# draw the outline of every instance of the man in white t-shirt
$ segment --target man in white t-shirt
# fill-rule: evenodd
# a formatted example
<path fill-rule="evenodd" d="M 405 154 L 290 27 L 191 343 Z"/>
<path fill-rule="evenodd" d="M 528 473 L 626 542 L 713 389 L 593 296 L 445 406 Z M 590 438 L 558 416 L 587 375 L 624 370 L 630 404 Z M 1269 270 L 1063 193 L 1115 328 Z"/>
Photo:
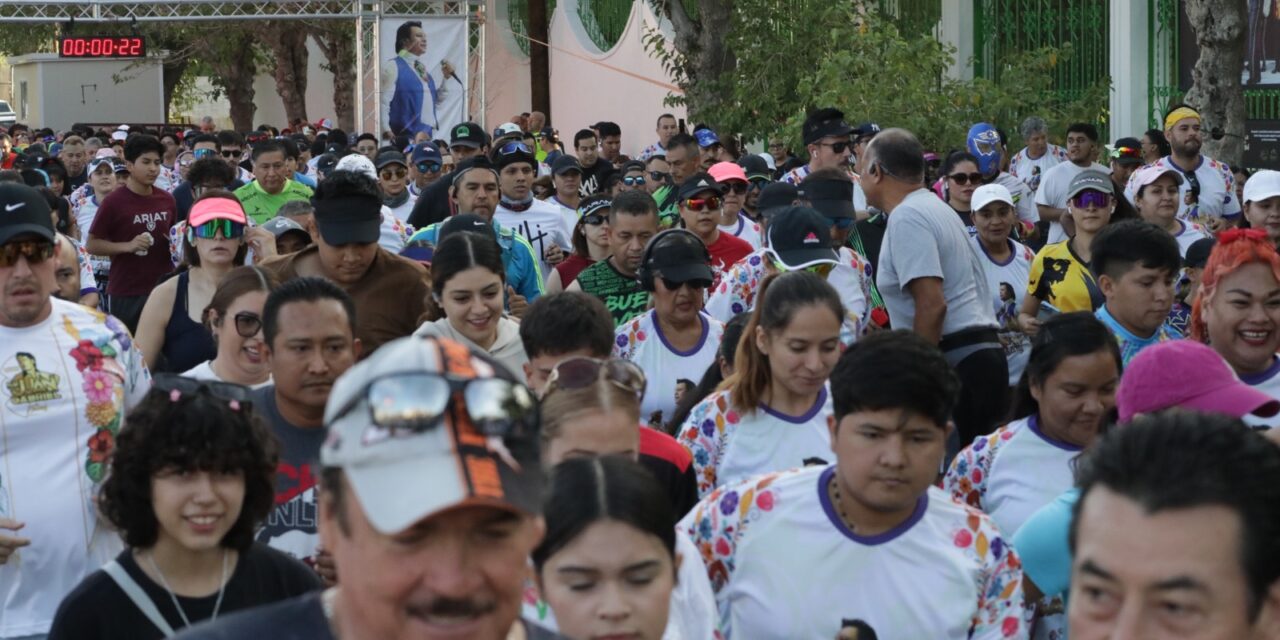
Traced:
<path fill-rule="evenodd" d="M 1008 172 L 1027 185 L 1033 195 L 1037 191 L 1043 175 L 1052 167 L 1068 160 L 1065 148 L 1048 142 L 1048 126 L 1042 117 L 1032 116 L 1025 119 L 1020 126 L 1020 132 L 1027 146 L 1012 156 Z"/>
<path fill-rule="evenodd" d="M 1237 198 L 1233 173 L 1227 165 L 1200 153 L 1202 143 L 1201 118 L 1198 112 L 1188 106 L 1177 106 L 1165 118 L 1165 135 L 1171 147 L 1171 155 L 1156 161 L 1153 166 L 1173 168 L 1185 177 L 1180 187 L 1178 219 L 1203 224 L 1216 232 L 1239 218 L 1241 205 Z"/>
<path fill-rule="evenodd" d="M 875 633 L 877 637 L 939 640 L 1028 638 L 1023 615 L 1022 575 L 1019 558 L 987 515 L 955 502 L 933 485 L 944 456 L 951 412 L 960 384 L 941 352 L 916 335 L 899 331 L 873 333 L 843 353 L 829 380 L 834 412 L 826 422 L 836 463 L 758 476 L 716 489 L 679 523 L 700 551 L 715 593 L 722 631 L 729 640 L 748 638 L 836 638 L 846 625 Z"/>
<path fill-rule="evenodd" d="M 1034 199 L 1042 221 L 1050 221 L 1050 229 L 1045 243 L 1050 244 L 1063 241 L 1070 235 L 1063 227 L 1063 221 L 1070 225 L 1070 217 L 1067 213 L 1068 188 L 1073 179 L 1081 172 L 1090 169 L 1109 174 L 1110 168 L 1094 161 L 1099 137 L 1095 126 L 1087 123 L 1073 123 L 1067 130 L 1067 162 L 1059 163 L 1044 173 Z"/>
<path fill-rule="evenodd" d="M 983 267 L 962 221 L 947 204 L 922 186 L 924 170 L 923 148 L 913 134 L 902 129 L 889 129 L 877 136 L 868 147 L 868 171 L 862 178 L 869 204 L 889 214 L 878 266 L 877 285 L 894 327 L 911 330 L 942 349 L 965 384 L 954 415 L 960 435 L 961 448 L 977 436 L 993 431 L 1008 410 L 1008 365 L 997 333 L 997 323 Z"/>
<path fill-rule="evenodd" d="M 532 183 L 537 173 L 537 161 L 531 149 L 522 142 L 512 141 L 506 143 L 493 152 L 493 163 L 499 174 L 500 201 L 493 218 L 503 226 L 514 230 L 528 240 L 541 262 L 541 273 L 548 273 L 572 251 L 572 229 L 562 214 L 559 206 L 533 198 Z"/>
<path fill-rule="evenodd" d="M 123 546 L 119 537 L 103 525 L 95 505 L 96 489 L 107 473 L 107 460 L 128 411 L 144 397 L 151 383 L 143 358 L 121 322 L 75 303 L 51 298 L 56 288 L 56 239 L 47 202 L 32 188 L 16 184 L 0 184 L 0 402 L 0 546 L 0 639 L 42 637 L 48 632 L 59 603 L 81 580 L 117 555 Z"/>

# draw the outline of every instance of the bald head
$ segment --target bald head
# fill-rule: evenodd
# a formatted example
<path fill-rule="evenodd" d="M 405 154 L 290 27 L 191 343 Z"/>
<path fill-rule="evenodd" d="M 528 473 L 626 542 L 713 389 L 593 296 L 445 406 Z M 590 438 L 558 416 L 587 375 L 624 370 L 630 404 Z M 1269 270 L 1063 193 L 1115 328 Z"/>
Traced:
<path fill-rule="evenodd" d="M 924 151 L 920 142 L 909 130 L 898 128 L 890 128 L 882 131 L 874 137 L 867 147 L 867 165 L 875 164 L 882 168 L 888 177 L 908 182 L 922 183 L 925 170 Z"/>

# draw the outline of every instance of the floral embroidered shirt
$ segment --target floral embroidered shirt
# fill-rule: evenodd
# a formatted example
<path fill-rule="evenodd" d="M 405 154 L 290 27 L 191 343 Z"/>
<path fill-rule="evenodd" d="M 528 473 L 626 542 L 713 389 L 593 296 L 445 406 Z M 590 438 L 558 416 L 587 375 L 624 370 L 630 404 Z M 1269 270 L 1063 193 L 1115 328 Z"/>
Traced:
<path fill-rule="evenodd" d="M 32 540 L 32 546 L 18 550 L 0 570 L 0 638 L 46 634 L 61 599 L 89 574 L 117 555 L 123 548 L 117 533 L 107 530 L 98 515 L 93 496 L 106 473 L 106 462 L 126 413 L 141 400 L 150 387 L 150 375 L 126 328 L 114 318 L 71 302 L 53 299 L 49 318 L 25 328 L 0 327 L 0 489 L 0 515 L 26 524 L 19 534 Z"/>
<path fill-rule="evenodd" d="M 698 504 L 677 526 L 693 538 L 715 591 L 721 626 L 726 638 L 835 638 L 844 619 L 861 621 L 881 638 L 982 639 L 1028 638 L 1022 607 L 1022 574 L 1020 561 L 990 518 L 975 509 L 953 502 L 940 490 L 931 486 L 918 500 L 912 514 L 897 527 L 875 536 L 858 535 L 848 528 L 831 501 L 828 487 L 835 471 L 834 464 L 754 477 L 737 484 L 723 486 Z"/>

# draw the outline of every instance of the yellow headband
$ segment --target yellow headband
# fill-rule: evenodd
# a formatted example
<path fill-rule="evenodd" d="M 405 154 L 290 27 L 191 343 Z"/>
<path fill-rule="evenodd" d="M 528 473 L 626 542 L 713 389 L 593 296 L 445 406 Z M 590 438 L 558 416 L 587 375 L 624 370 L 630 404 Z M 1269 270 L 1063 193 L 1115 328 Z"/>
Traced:
<path fill-rule="evenodd" d="M 1184 106 L 1176 109 L 1169 113 L 1164 122 L 1164 126 L 1165 130 L 1171 129 L 1178 121 L 1188 118 L 1192 118 L 1201 119 L 1200 114 L 1195 110 L 1189 107 Z"/>

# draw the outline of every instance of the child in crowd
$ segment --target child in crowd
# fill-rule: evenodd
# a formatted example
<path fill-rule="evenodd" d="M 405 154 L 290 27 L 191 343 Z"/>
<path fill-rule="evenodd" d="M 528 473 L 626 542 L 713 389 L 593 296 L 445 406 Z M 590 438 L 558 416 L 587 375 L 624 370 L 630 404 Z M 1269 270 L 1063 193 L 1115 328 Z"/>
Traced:
<path fill-rule="evenodd" d="M 1115 334 L 1125 364 L 1144 348 L 1162 341 L 1183 338 L 1182 334 L 1167 324 L 1173 302 L 1173 284 L 1182 264 L 1177 241 L 1167 232 L 1146 221 L 1128 220 L 1106 226 L 1093 241 L 1091 247 L 1092 257 L 1091 268 L 1106 301 L 1096 312 L 1097 316 Z"/>

